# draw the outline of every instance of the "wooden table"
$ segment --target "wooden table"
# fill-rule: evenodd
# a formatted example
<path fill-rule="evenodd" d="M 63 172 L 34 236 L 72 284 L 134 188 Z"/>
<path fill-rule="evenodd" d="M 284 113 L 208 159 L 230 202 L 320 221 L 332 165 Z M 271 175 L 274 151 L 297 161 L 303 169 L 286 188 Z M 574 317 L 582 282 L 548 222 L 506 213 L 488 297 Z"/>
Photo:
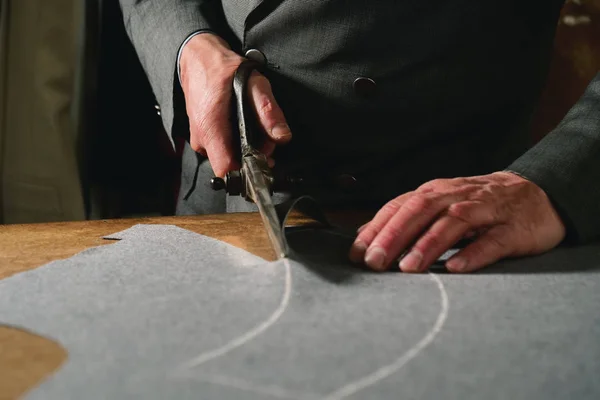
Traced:
<path fill-rule="evenodd" d="M 137 224 L 171 224 L 227 242 L 268 260 L 273 260 L 274 256 L 259 215 L 255 213 L 242 213 L 188 217 L 164 217 L 52 223 L 13 225 L 0 225 L 0 279 L 6 278 L 14 274 L 39 267 L 51 261 L 67 258 L 90 247 L 111 244 L 103 236 L 118 232 Z M 60 367 L 67 358 L 67 352 L 60 344 L 15 327 L 0 326 L 0 399 L 15 399 L 37 385 Z M 341 213 L 330 215 L 335 225 L 355 227 L 367 220 L 370 216 L 364 213 Z M 301 216 L 295 215 L 290 218 L 289 223 L 295 225 L 304 223 L 308 220 Z"/>

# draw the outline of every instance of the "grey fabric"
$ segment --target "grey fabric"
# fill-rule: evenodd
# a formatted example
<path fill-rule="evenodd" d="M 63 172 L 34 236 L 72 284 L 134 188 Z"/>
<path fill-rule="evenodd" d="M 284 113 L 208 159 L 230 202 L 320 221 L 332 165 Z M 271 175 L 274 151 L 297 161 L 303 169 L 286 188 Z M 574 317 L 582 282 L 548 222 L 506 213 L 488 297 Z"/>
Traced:
<path fill-rule="evenodd" d="M 557 249 L 542 256 L 503 262 L 476 275 L 448 275 L 437 265 L 430 274 L 372 273 L 344 263 L 350 239 L 324 230 L 289 230 L 288 239 L 298 255 L 295 261 L 269 263 L 232 246 L 171 226 L 138 226 L 110 237 L 123 240 L 0 281 L 0 321 L 55 339 L 69 350 L 69 359 L 60 370 L 24 398 L 62 399 L 66 398 L 227 399 L 315 398 L 389 399 L 474 398 L 497 399 L 597 399 L 600 395 L 600 342 L 600 245 Z"/>

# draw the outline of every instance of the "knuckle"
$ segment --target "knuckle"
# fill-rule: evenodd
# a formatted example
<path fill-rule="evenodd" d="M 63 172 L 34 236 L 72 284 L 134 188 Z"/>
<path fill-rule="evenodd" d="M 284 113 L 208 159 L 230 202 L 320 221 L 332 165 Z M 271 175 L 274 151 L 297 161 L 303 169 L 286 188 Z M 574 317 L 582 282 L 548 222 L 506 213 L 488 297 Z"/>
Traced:
<path fill-rule="evenodd" d="M 379 213 L 381 216 L 387 219 L 391 218 L 391 216 L 397 212 L 402 205 L 402 203 L 399 198 L 396 198 L 386 203 L 381 209 Z"/>
<path fill-rule="evenodd" d="M 444 243 L 443 235 L 438 232 L 432 232 L 434 233 L 429 233 L 422 237 L 419 242 L 416 246 L 423 254 L 428 249 L 438 249 L 442 247 Z"/>
<path fill-rule="evenodd" d="M 387 239 L 392 241 L 401 236 L 402 235 L 404 230 L 402 224 L 396 223 L 390 223 L 386 225 L 384 230 L 382 230 L 382 235 L 387 238 Z"/>
<path fill-rule="evenodd" d="M 472 206 L 464 203 L 454 203 L 448 207 L 447 215 L 453 218 L 466 223 L 470 223 L 472 220 Z"/>
<path fill-rule="evenodd" d="M 397 238 L 401 236 L 401 231 L 398 226 L 393 226 L 387 225 L 382 229 L 380 230 L 375 241 L 376 245 L 384 248 L 388 248 L 391 244 L 395 242 Z"/>
<path fill-rule="evenodd" d="M 416 195 L 407 200 L 404 205 L 407 209 L 413 213 L 420 213 L 425 212 L 432 208 L 435 202 L 433 197 L 420 194 L 416 194 Z"/>
<path fill-rule="evenodd" d="M 403 202 L 403 198 L 404 197 L 400 196 L 398 197 L 397 197 L 388 202 L 388 205 L 394 209 L 395 210 L 397 210 L 402 206 Z"/>
<path fill-rule="evenodd" d="M 191 131 L 190 134 L 190 141 L 189 139 L 190 146 L 196 153 L 200 152 L 204 150 L 204 148 L 202 140 L 200 139 L 200 135 L 195 131 Z"/>
<path fill-rule="evenodd" d="M 435 179 L 430 181 L 429 181 L 421 185 L 417 188 L 417 192 L 421 193 L 425 193 L 429 192 L 434 191 L 438 184 L 439 179 Z"/>
<path fill-rule="evenodd" d="M 501 185 L 493 182 L 489 182 L 474 191 L 474 198 L 483 200 L 492 199 L 498 195 L 498 193 L 501 189 Z"/>
<path fill-rule="evenodd" d="M 448 180 L 446 179 L 437 178 L 430 181 L 431 186 L 436 187 L 438 187 L 446 185 L 448 182 Z"/>
<path fill-rule="evenodd" d="M 273 103 L 269 97 L 265 95 L 260 95 L 255 104 L 257 109 L 259 113 L 266 117 L 270 115 L 273 111 L 274 107 Z"/>
<path fill-rule="evenodd" d="M 192 141 L 190 142 L 190 146 L 194 151 L 195 152 L 200 152 L 204 149 L 203 148 L 198 141 Z"/>
<path fill-rule="evenodd" d="M 386 227 L 387 220 L 383 221 L 381 221 L 373 220 L 373 222 L 363 229 L 359 235 L 359 236 L 370 237 L 372 239 L 379 235 L 382 230 Z"/>
<path fill-rule="evenodd" d="M 493 194 L 488 187 L 482 187 L 484 188 L 479 188 L 475 190 L 473 197 L 478 200 L 485 201 L 489 200 L 493 195 Z"/>
<path fill-rule="evenodd" d="M 440 191 L 444 189 L 448 186 L 451 181 L 451 180 L 446 179 L 438 178 L 429 181 L 421 185 L 417 190 L 417 192 L 423 193 L 436 192 Z"/>

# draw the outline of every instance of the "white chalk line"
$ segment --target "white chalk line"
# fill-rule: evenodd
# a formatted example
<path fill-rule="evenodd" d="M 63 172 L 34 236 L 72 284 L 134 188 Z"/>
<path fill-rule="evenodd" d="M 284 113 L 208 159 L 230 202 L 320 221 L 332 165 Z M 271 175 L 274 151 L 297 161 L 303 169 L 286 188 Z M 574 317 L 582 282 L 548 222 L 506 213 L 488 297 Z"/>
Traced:
<path fill-rule="evenodd" d="M 269 318 L 249 331 L 218 348 L 204 353 L 183 364 L 183 368 L 195 368 L 207 362 L 225 355 L 235 349 L 251 341 L 260 335 L 272 326 L 283 314 L 288 306 L 291 295 L 292 282 L 291 271 L 291 266 L 288 259 L 283 259 L 286 271 L 284 292 L 280 303 L 278 307 Z"/>
<path fill-rule="evenodd" d="M 399 370 L 423 350 L 430 345 L 441 330 L 447 318 L 449 309 L 449 302 L 447 293 L 442 281 L 436 274 L 429 273 L 430 277 L 435 281 L 440 292 L 441 302 L 441 308 L 437 319 L 431 330 L 415 345 L 393 363 L 379 369 L 373 373 L 340 388 L 326 396 L 324 400 L 337 400 L 356 393 L 388 377 Z M 284 264 L 286 268 L 285 288 L 281 303 L 274 313 L 265 321 L 245 334 L 233 340 L 221 347 L 201 355 L 184 364 L 188 368 L 193 368 L 214 359 L 222 356 L 254 339 L 276 323 L 288 306 L 291 295 L 291 267 L 288 259 L 284 259 Z M 246 381 L 226 376 L 201 374 L 207 379 L 199 378 L 207 382 L 241 389 L 287 399 L 298 399 L 307 398 L 308 394 L 295 394 L 276 386 L 271 387 L 254 385 Z"/>
<path fill-rule="evenodd" d="M 240 378 L 222 375 L 208 374 L 201 374 L 199 375 L 193 376 L 193 379 L 209 383 L 252 392 L 282 399 L 303 400 L 315 400 L 320 399 L 320 396 L 316 394 L 302 393 L 296 393 L 278 386 L 270 385 L 256 385 Z"/>
<path fill-rule="evenodd" d="M 419 354 L 424 349 L 430 344 L 441 330 L 448 316 L 449 305 L 448 296 L 442 281 L 436 274 L 430 272 L 430 276 L 437 284 L 441 298 L 441 309 L 437 319 L 431 330 L 414 346 L 405 353 L 393 363 L 379 369 L 373 373 L 340 388 L 331 393 L 324 398 L 327 400 L 334 400 L 341 399 L 373 385 L 396 372 Z"/>

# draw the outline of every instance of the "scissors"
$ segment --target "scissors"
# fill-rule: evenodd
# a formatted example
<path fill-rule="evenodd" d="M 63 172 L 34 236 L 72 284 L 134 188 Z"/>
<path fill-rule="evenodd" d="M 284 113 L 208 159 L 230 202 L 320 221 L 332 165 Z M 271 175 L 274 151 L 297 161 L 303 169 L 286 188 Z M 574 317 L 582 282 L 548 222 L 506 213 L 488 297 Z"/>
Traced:
<path fill-rule="evenodd" d="M 267 157 L 258 149 L 264 136 L 258 130 L 253 110 L 247 105 L 247 87 L 248 80 L 253 70 L 258 69 L 260 64 L 252 60 L 245 59 L 236 70 L 233 81 L 233 104 L 235 111 L 232 115 L 237 115 L 237 127 L 239 135 L 233 134 L 234 140 L 239 139 L 237 148 L 241 163 L 241 170 L 227 172 L 225 178 L 213 177 L 210 183 L 213 190 L 224 190 L 230 195 L 240 195 L 248 201 L 255 203 L 258 209 L 273 249 L 278 259 L 288 256 L 289 250 L 280 221 L 273 202 L 272 198 L 275 179 L 272 171 L 268 164 Z"/>

